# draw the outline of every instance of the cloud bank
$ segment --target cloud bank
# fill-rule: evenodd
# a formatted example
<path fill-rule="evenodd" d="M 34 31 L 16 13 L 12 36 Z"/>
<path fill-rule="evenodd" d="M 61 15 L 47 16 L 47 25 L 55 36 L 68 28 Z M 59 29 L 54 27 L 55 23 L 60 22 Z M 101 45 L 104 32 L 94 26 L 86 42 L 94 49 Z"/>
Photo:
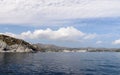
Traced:
<path fill-rule="evenodd" d="M 36 24 L 34 25 L 55 24 L 60 23 L 59 20 L 71 19 L 75 19 L 92 18 L 111 17 L 119 17 L 120 15 L 120 1 L 118 0 L 0 0 L 0 24 L 20 24 L 18 25 L 25 24 Z"/>
<path fill-rule="evenodd" d="M 44 30 L 42 29 L 36 30 L 32 32 L 31 31 L 23 32 L 20 34 L 15 34 L 7 32 L 2 34 L 4 34 L 19 38 L 23 39 L 27 39 L 28 41 L 28 39 L 39 40 L 47 40 L 62 41 L 78 41 L 76 42 L 80 41 L 78 42 L 83 41 L 91 39 L 93 39 L 98 35 L 95 34 L 85 33 L 73 27 L 65 27 L 67 28 L 63 27 L 61 28 L 60 28 L 57 30 L 53 30 L 49 28 L 48 28 Z"/>

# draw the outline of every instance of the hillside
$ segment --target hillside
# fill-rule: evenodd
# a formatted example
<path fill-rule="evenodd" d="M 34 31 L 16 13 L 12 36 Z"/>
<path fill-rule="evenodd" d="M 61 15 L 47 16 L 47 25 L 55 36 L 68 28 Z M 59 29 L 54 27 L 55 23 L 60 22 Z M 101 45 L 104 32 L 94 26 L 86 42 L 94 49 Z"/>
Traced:
<path fill-rule="evenodd" d="M 38 50 L 33 46 L 27 42 L 23 40 L 15 38 L 5 35 L 0 34 L 0 52 L 34 52 Z"/>
<path fill-rule="evenodd" d="M 46 44 L 36 43 L 38 44 L 34 44 L 32 45 L 40 51 L 43 52 L 63 52 L 64 49 L 69 49 L 66 47 L 62 47 L 50 44 Z"/>
<path fill-rule="evenodd" d="M 76 48 L 62 47 L 50 44 L 46 44 L 36 43 L 38 44 L 33 44 L 34 47 L 37 48 L 38 51 L 43 52 L 120 52 L 120 48 L 94 48 L 90 47 L 82 48 Z"/>

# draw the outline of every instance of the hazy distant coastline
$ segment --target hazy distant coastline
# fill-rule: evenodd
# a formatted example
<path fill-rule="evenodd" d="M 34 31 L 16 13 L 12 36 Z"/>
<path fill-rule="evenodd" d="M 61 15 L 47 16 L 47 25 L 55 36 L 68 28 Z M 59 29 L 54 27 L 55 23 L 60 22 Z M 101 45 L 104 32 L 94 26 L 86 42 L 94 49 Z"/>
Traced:
<path fill-rule="evenodd" d="M 90 47 L 84 48 L 72 48 L 64 47 L 60 47 L 55 45 L 49 44 L 43 44 L 39 43 L 37 44 L 33 44 L 33 46 L 37 48 L 40 52 L 120 52 L 120 49 L 118 48 L 94 48 Z"/>
<path fill-rule="evenodd" d="M 43 44 L 39 43 L 35 44 L 31 44 L 21 39 L 14 38 L 6 35 L 0 35 L 0 52 L 120 52 L 120 49 L 118 48 L 94 48 L 90 47 L 86 48 L 75 48 L 61 47 L 55 45 L 49 44 Z"/>

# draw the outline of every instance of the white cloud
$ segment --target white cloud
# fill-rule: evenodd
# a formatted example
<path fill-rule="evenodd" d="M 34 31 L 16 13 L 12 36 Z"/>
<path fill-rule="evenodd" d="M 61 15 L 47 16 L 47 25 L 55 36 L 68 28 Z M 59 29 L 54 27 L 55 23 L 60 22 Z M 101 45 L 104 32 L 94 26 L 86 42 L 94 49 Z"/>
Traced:
<path fill-rule="evenodd" d="M 97 41 L 96 44 L 100 44 L 104 42 L 101 41 Z"/>
<path fill-rule="evenodd" d="M 120 44 L 120 39 L 116 40 L 112 43 L 116 45 Z"/>
<path fill-rule="evenodd" d="M 85 41 L 86 40 L 95 38 L 95 34 L 89 34 L 82 32 L 77 29 L 73 27 L 65 27 L 67 28 L 63 27 L 57 30 L 53 30 L 49 28 L 48 28 L 44 30 L 42 29 L 36 30 L 32 32 L 31 31 L 23 32 L 20 34 L 6 33 L 4 33 L 4 34 L 19 38 L 26 39 L 31 39 L 36 40 L 34 39 L 40 40 L 44 39 L 45 40 L 49 40 L 64 41 L 77 41 L 84 40 Z"/>
<path fill-rule="evenodd" d="M 98 35 L 96 34 L 86 34 L 88 35 L 83 38 L 85 39 L 93 39 Z"/>
<path fill-rule="evenodd" d="M 105 17 L 116 17 L 120 16 L 120 1 L 118 0 L 0 0 L 0 23 L 20 24 L 34 24 L 39 25 L 44 24 L 48 23 L 47 24 L 51 23 L 53 24 L 59 21 L 59 20 L 70 19 L 87 18 Z"/>

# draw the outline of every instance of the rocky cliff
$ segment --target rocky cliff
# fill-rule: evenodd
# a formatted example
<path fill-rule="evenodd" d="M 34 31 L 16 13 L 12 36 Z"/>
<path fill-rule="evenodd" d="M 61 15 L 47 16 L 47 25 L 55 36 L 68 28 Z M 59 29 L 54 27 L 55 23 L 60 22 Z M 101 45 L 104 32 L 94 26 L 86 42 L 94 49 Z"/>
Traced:
<path fill-rule="evenodd" d="M 14 38 L 9 36 L 0 34 L 0 52 L 35 52 L 38 50 L 36 48 L 27 42 L 23 40 Z"/>

